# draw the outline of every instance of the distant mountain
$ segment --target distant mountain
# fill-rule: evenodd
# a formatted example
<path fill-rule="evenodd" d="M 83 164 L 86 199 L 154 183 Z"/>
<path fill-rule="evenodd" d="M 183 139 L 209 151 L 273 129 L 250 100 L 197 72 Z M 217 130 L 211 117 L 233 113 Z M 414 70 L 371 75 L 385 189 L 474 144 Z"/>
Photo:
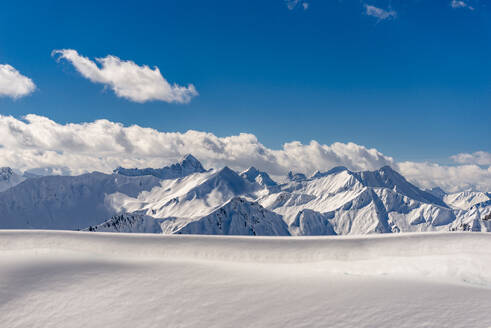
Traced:
<path fill-rule="evenodd" d="M 1 167 L 0 170 L 0 192 L 4 191 L 20 183 L 26 179 L 20 175 L 16 174 L 11 168 L 7 167 Z"/>
<path fill-rule="evenodd" d="M 398 193 L 419 201 L 426 203 L 439 205 L 447 208 L 447 205 L 437 197 L 420 189 L 407 181 L 404 177 L 394 170 L 389 166 L 385 166 L 376 171 L 353 172 L 349 172 L 357 177 L 362 184 L 368 187 L 377 188 L 375 187 L 388 188 Z"/>
<path fill-rule="evenodd" d="M 192 155 L 188 154 L 178 163 L 165 167 L 159 169 L 149 168 L 142 169 L 134 168 L 127 168 L 119 167 L 114 170 L 113 173 L 118 174 L 129 176 L 140 176 L 151 175 L 156 177 L 160 179 L 174 179 L 184 177 L 194 173 L 201 173 L 206 171 L 198 160 Z"/>
<path fill-rule="evenodd" d="M 178 218 L 172 217 L 164 220 L 154 219 L 148 216 L 140 214 L 126 214 L 114 216 L 109 220 L 99 225 L 85 229 L 89 231 L 122 232 L 142 232 L 176 234 L 198 234 L 231 235 L 285 236 L 290 235 L 288 228 L 281 216 L 265 209 L 257 203 L 247 201 L 239 197 L 235 197 L 211 213 L 196 220 L 191 220 L 184 218 Z"/>
<path fill-rule="evenodd" d="M 453 208 L 457 209 L 468 210 L 472 207 L 478 204 L 487 202 L 491 200 L 490 193 L 478 192 L 469 190 L 462 192 L 455 193 L 444 195 L 443 199 L 447 204 Z"/>
<path fill-rule="evenodd" d="M 265 172 L 260 171 L 253 167 L 250 167 L 249 169 L 241 173 L 240 175 L 244 178 L 251 182 L 255 182 L 261 185 L 268 187 L 272 187 L 277 185 L 277 183 L 271 179 L 269 175 Z"/>
<path fill-rule="evenodd" d="M 137 197 L 142 191 L 149 190 L 160 184 L 160 180 L 152 176 L 132 177 L 117 174 L 111 175 L 96 172 L 75 176 L 46 176 L 27 180 L 5 191 L 0 193 L 0 229 L 23 229 L 27 228 L 38 229 L 81 229 L 101 222 L 117 212 L 106 196 L 112 194 L 121 194 L 130 197 Z"/>
<path fill-rule="evenodd" d="M 227 167 L 217 170 L 205 170 L 196 158 L 188 155 L 179 163 L 160 169 L 118 169 L 111 175 L 96 172 L 75 177 L 63 176 L 51 176 L 29 179 L 0 193 L 0 228 L 86 229 L 92 231 L 109 231 L 126 232 L 259 235 L 340 235 L 432 231 L 491 231 L 491 200 L 488 193 L 467 192 L 448 194 L 441 190 L 424 191 L 409 182 L 399 173 L 387 166 L 374 171 L 355 172 L 339 166 L 326 172 L 317 172 L 308 178 L 304 174 L 290 172 L 284 183 L 278 184 L 265 173 L 252 167 L 240 174 Z"/>
<path fill-rule="evenodd" d="M 353 172 L 341 166 L 324 173 L 318 172 L 308 179 L 294 179 L 280 187 L 279 192 L 269 193 L 257 201 L 266 208 L 280 214 L 288 225 L 292 234 L 304 235 L 321 234 L 356 234 L 425 231 L 435 231 L 462 230 L 464 224 L 477 227 L 481 214 L 491 212 L 491 207 L 487 206 L 479 209 L 471 215 L 465 215 L 466 212 L 453 210 L 441 200 L 435 196 L 421 190 L 410 183 L 398 173 L 389 167 L 384 167 L 376 171 Z M 482 230 L 487 231 L 487 224 L 482 224 Z"/>
<path fill-rule="evenodd" d="M 292 171 L 290 171 L 287 176 L 288 180 L 293 181 L 301 181 L 306 180 L 306 178 L 305 174 L 301 173 L 295 173 Z"/>

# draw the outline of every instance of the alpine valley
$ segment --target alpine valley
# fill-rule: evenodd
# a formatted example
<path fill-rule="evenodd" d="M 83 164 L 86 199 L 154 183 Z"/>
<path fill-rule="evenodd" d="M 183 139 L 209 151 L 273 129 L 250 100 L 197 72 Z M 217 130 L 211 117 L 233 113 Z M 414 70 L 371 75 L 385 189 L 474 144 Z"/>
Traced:
<path fill-rule="evenodd" d="M 343 167 L 336 167 L 326 172 L 317 172 L 308 178 L 304 174 L 291 172 L 280 182 L 276 182 L 266 173 L 252 167 L 240 173 L 227 167 L 206 170 L 194 156 L 188 154 L 178 163 L 159 169 L 128 169 L 119 167 L 110 174 L 96 172 L 75 176 L 34 176 L 17 174 L 11 168 L 2 168 L 0 172 L 0 229 L 53 229 L 141 233 L 184 234 L 298 236 L 317 235 L 343 235 L 383 233 L 441 231 L 491 231 L 491 194 L 487 192 L 466 191 L 449 195 L 439 188 L 422 190 L 409 182 L 400 174 L 387 166 L 375 171 L 353 172 Z"/>

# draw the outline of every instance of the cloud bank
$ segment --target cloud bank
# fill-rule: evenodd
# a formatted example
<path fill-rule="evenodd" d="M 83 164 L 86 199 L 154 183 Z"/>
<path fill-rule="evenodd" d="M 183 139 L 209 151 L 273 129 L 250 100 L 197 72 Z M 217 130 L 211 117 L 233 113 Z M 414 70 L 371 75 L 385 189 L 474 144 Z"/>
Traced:
<path fill-rule="evenodd" d="M 37 88 L 31 79 L 19 73 L 15 68 L 10 65 L 6 64 L 0 64 L 0 97 L 10 97 L 16 99 L 27 95 L 31 93 Z"/>
<path fill-rule="evenodd" d="M 491 153 L 482 151 L 478 151 L 471 154 L 467 153 L 462 153 L 455 155 L 451 157 L 456 163 L 463 164 L 471 164 L 485 166 L 490 166 L 491 164 Z"/>
<path fill-rule="evenodd" d="M 184 133 L 164 132 L 135 125 L 127 126 L 106 120 L 99 120 L 88 123 L 62 125 L 42 116 L 31 114 L 19 119 L 10 116 L 0 116 L 0 166 L 9 166 L 23 171 L 33 169 L 72 174 L 94 171 L 110 172 L 118 166 L 131 167 L 160 167 L 174 162 L 187 153 L 191 153 L 201 160 L 206 167 L 221 167 L 225 165 L 237 170 L 243 170 L 252 165 L 275 176 L 286 175 L 289 170 L 311 174 L 317 170 L 325 171 L 335 166 L 345 166 L 352 170 L 373 170 L 389 164 L 413 182 L 424 188 L 440 186 L 449 192 L 472 188 L 489 192 L 491 185 L 491 166 L 482 168 L 474 164 L 447 166 L 431 163 L 404 162 L 398 163 L 375 149 L 371 149 L 352 143 L 336 143 L 325 145 L 313 140 L 306 145 L 297 141 L 285 143 L 281 149 L 271 149 L 260 143 L 256 136 L 247 133 L 226 137 L 218 137 L 211 133 L 190 130 Z"/>
<path fill-rule="evenodd" d="M 131 61 L 124 61 L 117 57 L 110 55 L 103 58 L 96 58 L 95 62 L 86 57 L 79 55 L 77 51 L 72 49 L 65 49 L 61 50 L 53 50 L 52 56 L 58 56 L 58 60 L 64 59 L 72 63 L 78 72 L 84 77 L 95 83 L 101 83 L 111 88 L 118 97 L 141 103 L 149 101 L 159 101 L 181 103 L 188 103 L 193 97 L 199 94 L 191 83 L 186 87 L 175 84 L 170 84 L 162 75 L 158 67 L 151 68 L 145 65 L 140 66 Z"/>
<path fill-rule="evenodd" d="M 390 19 L 395 18 L 397 17 L 397 13 L 393 10 L 386 10 L 370 5 L 365 4 L 365 11 L 366 15 L 372 16 L 377 18 L 380 20 Z"/>

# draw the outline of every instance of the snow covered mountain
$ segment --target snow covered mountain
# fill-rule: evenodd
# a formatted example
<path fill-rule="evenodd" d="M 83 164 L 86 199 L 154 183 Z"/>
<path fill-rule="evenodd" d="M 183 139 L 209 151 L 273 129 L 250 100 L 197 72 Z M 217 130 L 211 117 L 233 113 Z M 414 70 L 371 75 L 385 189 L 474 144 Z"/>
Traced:
<path fill-rule="evenodd" d="M 20 183 L 26 179 L 20 175 L 16 174 L 11 168 L 7 167 L 1 167 L 0 170 L 0 192 L 4 191 Z"/>
<path fill-rule="evenodd" d="M 250 182 L 255 182 L 262 186 L 271 187 L 277 186 L 277 183 L 271 179 L 269 175 L 265 172 L 259 171 L 255 168 L 254 167 L 250 167 L 249 169 L 245 171 L 240 174 L 241 176 L 242 177 Z"/>
<path fill-rule="evenodd" d="M 142 191 L 151 189 L 160 184 L 160 180 L 152 176 L 144 176 L 130 177 L 117 174 L 109 175 L 96 172 L 77 176 L 48 176 L 29 179 L 5 191 L 0 193 L 0 229 L 23 229 L 27 228 L 38 229 L 81 229 L 101 222 L 117 212 L 108 200 L 107 195 L 117 193 L 135 197 Z"/>
<path fill-rule="evenodd" d="M 201 173 L 206 171 L 201 164 L 195 157 L 190 154 L 188 154 L 178 163 L 165 167 L 159 169 L 149 168 L 142 169 L 134 168 L 129 169 L 120 167 L 116 168 L 113 172 L 115 174 L 119 174 L 129 176 L 140 176 L 151 175 L 161 179 L 175 179 L 187 176 L 194 173 Z"/>
<path fill-rule="evenodd" d="M 401 175 L 387 166 L 375 171 L 354 172 L 340 166 L 325 172 L 317 172 L 309 178 L 300 173 L 289 173 L 285 183 L 279 184 L 272 180 L 267 173 L 251 168 L 239 174 L 228 167 L 217 170 L 205 170 L 198 160 L 189 154 L 179 163 L 160 169 L 116 169 L 112 175 L 96 173 L 74 177 L 53 176 L 30 179 L 0 194 L 0 228 L 87 229 L 91 231 L 139 232 L 174 234 L 299 235 L 343 235 L 377 233 L 469 230 L 474 231 L 491 231 L 491 201 L 487 193 L 466 192 L 448 195 L 440 190 L 424 191 L 410 183 Z"/>
<path fill-rule="evenodd" d="M 466 191 L 448 194 L 440 188 L 437 187 L 427 191 L 437 197 L 447 204 L 450 207 L 455 209 L 468 210 L 472 207 L 476 205 L 481 203 L 485 203 L 491 200 L 491 194 L 488 192 L 479 192 L 471 190 L 466 190 Z"/>
<path fill-rule="evenodd" d="M 171 217 L 166 219 L 155 219 L 149 216 L 136 213 L 117 215 L 99 225 L 85 229 L 89 231 L 110 232 L 126 232 L 178 234 L 201 234 L 224 235 L 247 235 L 278 236 L 286 236 L 290 235 L 288 228 L 281 216 L 265 209 L 260 205 L 254 202 L 250 202 L 240 197 L 236 197 L 229 200 L 226 204 L 207 215 L 195 220 L 184 218 Z"/>
<path fill-rule="evenodd" d="M 453 208 L 465 210 L 469 210 L 469 209 L 478 204 L 488 202 L 491 200 L 491 197 L 489 193 L 477 192 L 469 190 L 464 192 L 449 194 L 445 195 L 443 199 L 445 203 L 446 203 Z"/>

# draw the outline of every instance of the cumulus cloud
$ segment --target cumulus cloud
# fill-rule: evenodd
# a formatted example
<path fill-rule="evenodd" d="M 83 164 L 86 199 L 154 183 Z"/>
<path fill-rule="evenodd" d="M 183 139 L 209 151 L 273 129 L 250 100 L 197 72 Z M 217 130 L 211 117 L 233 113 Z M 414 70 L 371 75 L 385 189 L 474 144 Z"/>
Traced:
<path fill-rule="evenodd" d="M 491 185 L 491 168 L 483 169 L 476 165 L 444 166 L 436 164 L 407 162 L 397 163 L 390 157 L 383 154 L 376 150 L 352 143 L 335 143 L 328 145 L 313 141 L 305 145 L 297 141 L 286 143 L 279 149 L 271 149 L 260 143 L 256 136 L 247 133 L 226 137 L 218 137 L 211 133 L 190 130 L 184 133 L 164 132 L 135 125 L 127 126 L 106 120 L 98 120 L 93 122 L 76 124 L 59 124 L 45 117 L 31 114 L 19 119 L 10 116 L 0 116 L 0 166 L 9 166 L 22 171 L 37 169 L 74 174 L 92 171 L 110 172 L 118 166 L 131 167 L 161 167 L 176 161 L 187 153 L 191 153 L 203 162 L 204 166 L 218 168 L 226 165 L 237 170 L 243 170 L 252 165 L 275 176 L 286 175 L 289 170 L 310 174 L 317 170 L 325 171 L 335 166 L 343 166 L 356 171 L 377 169 L 385 165 L 390 165 L 417 184 L 425 188 L 440 186 L 449 191 L 461 190 L 472 187 L 481 190 L 489 190 Z"/>
<path fill-rule="evenodd" d="M 309 3 L 305 1 L 301 0 L 285 0 L 286 5 L 289 10 L 292 10 L 298 7 L 300 7 L 306 10 L 309 8 Z"/>
<path fill-rule="evenodd" d="M 184 103 L 188 103 L 192 97 L 198 95 L 194 85 L 190 84 L 186 87 L 175 84 L 170 84 L 162 75 L 158 67 L 151 68 L 145 65 L 140 66 L 132 61 L 124 61 L 117 57 L 110 55 L 103 58 L 97 58 L 93 61 L 86 57 L 79 55 L 77 51 L 72 49 L 65 49 L 61 50 L 53 50 L 52 56 L 58 56 L 58 60 L 64 59 L 72 63 L 77 71 L 92 82 L 97 83 L 101 83 L 111 88 L 118 97 L 125 98 L 132 101 L 141 103 L 154 100 L 167 102 Z"/>
<path fill-rule="evenodd" d="M 381 20 L 396 18 L 397 17 L 397 13 L 393 10 L 385 10 L 371 5 L 365 4 L 365 12 L 367 15 L 375 17 Z"/>
<path fill-rule="evenodd" d="M 490 166 L 491 164 L 491 153 L 483 151 L 476 151 L 478 152 L 470 153 L 462 153 L 455 155 L 451 157 L 456 163 L 463 164 L 472 164 L 484 166 Z"/>
<path fill-rule="evenodd" d="M 190 130 L 184 133 L 164 132 L 135 125 L 127 126 L 106 120 L 77 124 L 59 124 L 43 116 L 30 114 L 21 119 L 10 116 L 0 116 L 0 165 L 9 166 L 22 170 L 40 167 L 69 167 L 74 174 L 94 170 L 108 172 L 120 165 L 128 167 L 158 167 L 172 163 L 187 153 L 191 153 L 201 160 L 206 167 L 221 167 L 226 165 L 238 170 L 247 169 L 251 164 L 274 175 L 284 175 L 291 169 L 307 173 L 311 173 L 318 169 L 325 170 L 342 165 L 354 170 L 378 169 L 380 166 L 393 164 L 393 160 L 374 149 L 370 149 L 353 143 L 335 143 L 331 145 L 324 145 L 315 141 L 305 144 L 296 141 L 285 143 L 281 149 L 273 150 L 260 143 L 255 135 L 244 133 L 226 137 L 218 137 L 211 133 Z"/>
<path fill-rule="evenodd" d="M 0 64 L 0 97 L 10 97 L 16 99 L 27 95 L 31 93 L 35 90 L 36 86 L 31 79 L 19 73 L 20 72 L 10 65 L 6 64 Z"/>
<path fill-rule="evenodd" d="M 396 165 L 398 169 L 408 180 L 413 182 L 423 188 L 439 187 L 448 192 L 455 192 L 470 189 L 482 191 L 491 191 L 491 166 L 486 168 L 482 168 L 476 165 L 468 165 L 446 166 L 433 163 L 401 162 Z"/>
<path fill-rule="evenodd" d="M 466 1 L 462 0 L 452 0 L 450 4 L 451 7 L 455 9 L 458 8 L 465 8 L 470 10 L 474 10 L 475 8 L 469 5 Z"/>

